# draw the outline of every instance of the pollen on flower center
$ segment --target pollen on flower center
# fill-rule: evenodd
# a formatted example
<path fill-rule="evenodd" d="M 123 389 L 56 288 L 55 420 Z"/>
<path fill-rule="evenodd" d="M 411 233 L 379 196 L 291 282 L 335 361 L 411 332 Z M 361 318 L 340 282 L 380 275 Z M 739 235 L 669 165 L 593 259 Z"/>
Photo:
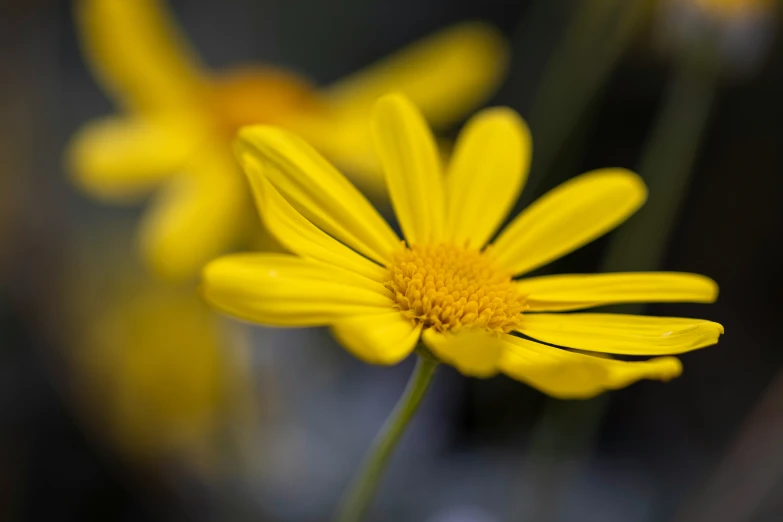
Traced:
<path fill-rule="evenodd" d="M 497 332 L 509 332 L 519 325 L 524 304 L 524 297 L 518 294 L 512 283 L 510 275 L 497 267 L 490 256 L 475 250 L 469 250 L 453 244 L 444 243 L 429 245 L 413 245 L 398 252 L 389 267 L 389 279 L 385 284 L 394 294 L 397 308 L 407 317 L 439 331 L 457 330 L 463 327 L 478 327 Z"/>

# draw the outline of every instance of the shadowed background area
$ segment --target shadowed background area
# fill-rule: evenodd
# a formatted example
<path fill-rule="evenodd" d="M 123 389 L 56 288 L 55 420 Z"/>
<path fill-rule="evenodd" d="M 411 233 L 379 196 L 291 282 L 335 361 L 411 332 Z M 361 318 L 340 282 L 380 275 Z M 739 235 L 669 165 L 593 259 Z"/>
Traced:
<path fill-rule="evenodd" d="M 205 63 L 215 69 L 251 62 L 271 62 L 325 85 L 437 30 L 465 20 L 483 20 L 497 27 L 512 47 L 508 73 L 489 105 L 509 105 L 529 120 L 534 140 L 533 170 L 520 205 L 567 178 L 597 167 L 620 166 L 664 175 L 649 181 L 654 214 L 670 216 L 617 241 L 619 230 L 557 262 L 557 272 L 654 269 L 703 273 L 719 282 L 722 294 L 715 305 L 653 305 L 646 310 L 653 315 L 709 318 L 727 329 L 719 345 L 683 355 L 684 374 L 670 383 L 645 382 L 586 401 L 557 401 L 506 377 L 476 381 L 444 367 L 395 458 L 367 520 L 452 522 L 541 521 L 780 521 L 783 514 L 783 351 L 776 331 L 781 313 L 783 250 L 783 154 L 783 42 L 777 33 L 780 11 L 764 1 L 760 15 L 725 24 L 715 54 L 694 67 L 683 48 L 704 36 L 698 20 L 675 4 L 705 4 L 708 0 L 631 1 L 267 0 L 171 0 L 170 7 Z M 355 360 L 322 330 L 261 329 L 213 317 L 190 291 L 156 288 L 136 259 L 133 227 L 145 204 L 118 207 L 94 202 L 72 186 L 62 154 L 72 134 L 89 120 L 116 112 L 84 63 L 69 2 L 4 0 L 0 5 L 0 513 L 2 520 L 235 521 L 320 521 L 328 519 L 349 477 L 401 391 L 412 366 L 372 367 Z"/>

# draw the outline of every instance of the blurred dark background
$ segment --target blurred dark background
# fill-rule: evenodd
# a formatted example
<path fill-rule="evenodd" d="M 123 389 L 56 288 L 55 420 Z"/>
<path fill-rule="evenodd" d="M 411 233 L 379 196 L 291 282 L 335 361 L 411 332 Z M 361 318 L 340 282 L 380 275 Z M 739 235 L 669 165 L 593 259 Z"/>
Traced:
<path fill-rule="evenodd" d="M 783 518 L 783 353 L 776 329 L 782 321 L 783 220 L 783 40 L 774 33 L 764 52 L 747 68 L 726 67 L 720 78 L 684 200 L 677 214 L 660 269 L 703 273 L 718 281 L 722 293 L 716 305 L 655 305 L 648 312 L 659 315 L 702 317 L 721 322 L 727 330 L 719 345 L 682 356 L 685 372 L 672 383 L 642 382 L 591 401 L 557 402 L 510 379 L 468 380 L 445 368 L 394 460 L 369 520 L 383 521 L 490 522 L 503 520 L 614 521 L 737 520 L 777 522 Z M 92 250 L 96 229 L 128 232 L 112 239 L 131 256 L 128 230 L 140 207 L 116 208 L 92 202 L 72 188 L 63 169 L 62 153 L 70 135 L 84 122 L 114 110 L 81 59 L 69 3 L 50 0 L 1 1 L 0 10 L 0 520 L 75 520 L 326 520 L 350 474 L 400 392 L 410 369 L 410 362 L 393 368 L 368 367 L 354 360 L 322 332 L 246 329 L 257 426 L 244 458 L 254 462 L 242 471 L 195 472 L 187 466 L 141 463 L 118 451 L 90 425 L 72 391 L 82 378 L 68 355 L 73 337 L 72 311 L 86 299 L 88 291 L 73 281 L 74 259 Z M 509 38 L 513 54 L 508 79 L 491 103 L 511 106 L 530 119 L 535 142 L 539 122 L 532 118 L 542 77 L 579 2 L 404 0 L 187 0 L 170 4 L 207 64 L 215 68 L 252 61 L 278 63 L 326 84 L 428 33 L 465 19 L 488 20 Z M 537 193 L 585 170 L 607 166 L 636 167 L 675 67 L 672 52 L 660 46 L 660 11 L 652 8 L 639 23 L 537 185 Z M 556 268 L 565 271 L 595 271 L 611 236 L 571 255 Z M 107 269 L 97 260 L 92 271 Z"/>

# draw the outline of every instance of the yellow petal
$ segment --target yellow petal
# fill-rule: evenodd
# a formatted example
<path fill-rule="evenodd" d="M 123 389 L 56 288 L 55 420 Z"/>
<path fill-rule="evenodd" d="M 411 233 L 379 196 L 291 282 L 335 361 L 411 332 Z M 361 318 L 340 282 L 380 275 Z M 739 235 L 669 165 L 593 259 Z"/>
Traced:
<path fill-rule="evenodd" d="M 397 310 L 387 313 L 359 316 L 341 320 L 332 325 L 332 333 L 354 356 L 368 363 L 373 364 L 391 365 L 399 362 L 409 355 L 418 342 L 421 332 L 421 324 L 417 325 L 405 318 Z"/>
<path fill-rule="evenodd" d="M 209 263 L 203 271 L 202 293 L 207 301 L 216 308 L 239 318 L 271 326 L 319 326 L 331 324 L 341 319 L 353 316 L 387 312 L 391 309 L 392 303 L 389 293 L 382 285 L 337 267 L 285 254 L 238 254 L 223 257 Z"/>
<path fill-rule="evenodd" d="M 432 125 L 444 125 L 452 123 L 483 102 L 498 86 L 505 72 L 508 58 L 508 51 L 501 35 L 491 27 L 480 23 L 464 23 L 440 32 L 419 41 L 381 61 L 340 81 L 323 91 L 337 111 L 367 118 L 372 106 L 379 97 L 391 92 L 400 92 L 409 97 Z"/>
<path fill-rule="evenodd" d="M 497 229 L 516 200 L 527 176 L 531 157 L 531 136 L 526 124 L 513 110 L 505 108 L 495 108 L 482 111 L 469 121 L 459 137 L 446 179 L 447 209 L 447 238 L 461 245 L 476 248 L 482 248 Z"/>
<path fill-rule="evenodd" d="M 157 194 L 142 222 L 140 240 L 144 257 L 158 275 L 167 279 L 180 280 L 194 277 L 205 263 L 221 254 L 234 245 L 249 226 L 252 213 L 246 185 L 229 150 L 218 145 L 214 147 L 207 147 L 188 164 L 186 173 L 174 179 Z"/>
<path fill-rule="evenodd" d="M 442 361 L 453 366 L 465 375 L 475 377 L 489 377 L 495 375 L 498 371 L 499 362 L 507 343 L 494 334 L 490 334 L 482 329 L 467 329 L 454 333 L 441 333 L 431 329 L 426 329 L 422 335 L 422 339 L 426 346 Z"/>
<path fill-rule="evenodd" d="M 166 111 L 197 106 L 205 88 L 198 60 L 159 0 L 81 0 L 76 3 L 76 16 L 83 49 L 97 76 L 118 99 L 130 108 L 143 111 Z"/>
<path fill-rule="evenodd" d="M 380 215 L 352 184 L 318 153 L 300 138 L 279 128 L 264 126 L 250 126 L 240 130 L 235 149 L 238 158 L 246 171 L 251 169 L 260 170 L 288 202 L 313 224 L 364 255 L 384 265 L 390 261 L 392 252 L 400 248 L 400 240 Z"/>
<path fill-rule="evenodd" d="M 347 247 L 318 228 L 301 215 L 283 198 L 259 170 L 256 165 L 247 165 L 247 172 L 263 222 L 276 239 L 291 252 L 356 272 L 378 282 L 383 282 L 389 278 L 388 271 Z"/>
<path fill-rule="evenodd" d="M 146 194 L 162 180 L 182 168 L 200 140 L 200 136 L 189 127 L 183 119 L 169 118 L 144 119 L 140 118 L 107 118 L 87 125 L 78 132 L 69 146 L 68 153 L 69 167 L 78 185 L 93 196 L 109 200 L 131 199 Z"/>
<path fill-rule="evenodd" d="M 511 377 L 526 383 L 551 396 L 562 399 L 586 399 L 597 395 L 605 391 L 622 388 L 642 379 L 651 379 L 668 381 L 680 375 L 682 367 L 678 359 L 671 357 L 663 357 L 637 362 L 628 362 L 582 354 L 543 345 L 513 336 L 505 335 L 506 347 L 500 362 L 501 371 Z"/>
<path fill-rule="evenodd" d="M 518 331 L 532 338 L 551 344 L 572 348 L 605 353 L 635 355 L 657 355 L 678 354 L 715 344 L 724 330 L 720 324 L 709 321 L 696 319 L 642 316 L 615 314 L 524 314 Z"/>
<path fill-rule="evenodd" d="M 517 291 L 526 297 L 525 303 L 531 311 L 563 311 L 619 303 L 654 302 L 689 302 L 712 303 L 718 298 L 718 286 L 712 279 L 698 274 L 669 272 L 631 272 L 629 273 L 583 274 L 547 276 L 523 279 L 516 283 Z"/>
<path fill-rule="evenodd" d="M 501 265 L 517 275 L 530 271 L 558 258 L 586 244 L 616 227 L 636 211 L 645 202 L 647 191 L 642 179 L 632 172 L 619 168 L 593 171 L 579 176 L 562 184 L 540 198 L 518 216 L 501 234 L 493 245 L 494 255 Z"/>
<path fill-rule="evenodd" d="M 402 95 L 395 94 L 382 97 L 377 103 L 372 122 L 373 135 L 378 153 L 383 167 L 390 196 L 404 235 L 409 244 L 436 242 L 442 240 L 445 214 L 444 183 L 436 142 L 429 127 L 416 107 Z"/>

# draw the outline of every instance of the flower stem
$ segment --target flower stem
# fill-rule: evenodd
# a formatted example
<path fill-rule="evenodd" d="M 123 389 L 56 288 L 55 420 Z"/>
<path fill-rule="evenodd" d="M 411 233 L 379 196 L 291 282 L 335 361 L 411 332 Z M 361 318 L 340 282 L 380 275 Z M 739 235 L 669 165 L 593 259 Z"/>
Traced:
<path fill-rule="evenodd" d="M 391 455 L 414 415 L 428 389 L 438 363 L 435 359 L 425 354 L 419 354 L 414 371 L 406 386 L 405 390 L 369 450 L 361 467 L 344 497 L 336 518 L 337 522 L 360 522 L 378 486 Z"/>

